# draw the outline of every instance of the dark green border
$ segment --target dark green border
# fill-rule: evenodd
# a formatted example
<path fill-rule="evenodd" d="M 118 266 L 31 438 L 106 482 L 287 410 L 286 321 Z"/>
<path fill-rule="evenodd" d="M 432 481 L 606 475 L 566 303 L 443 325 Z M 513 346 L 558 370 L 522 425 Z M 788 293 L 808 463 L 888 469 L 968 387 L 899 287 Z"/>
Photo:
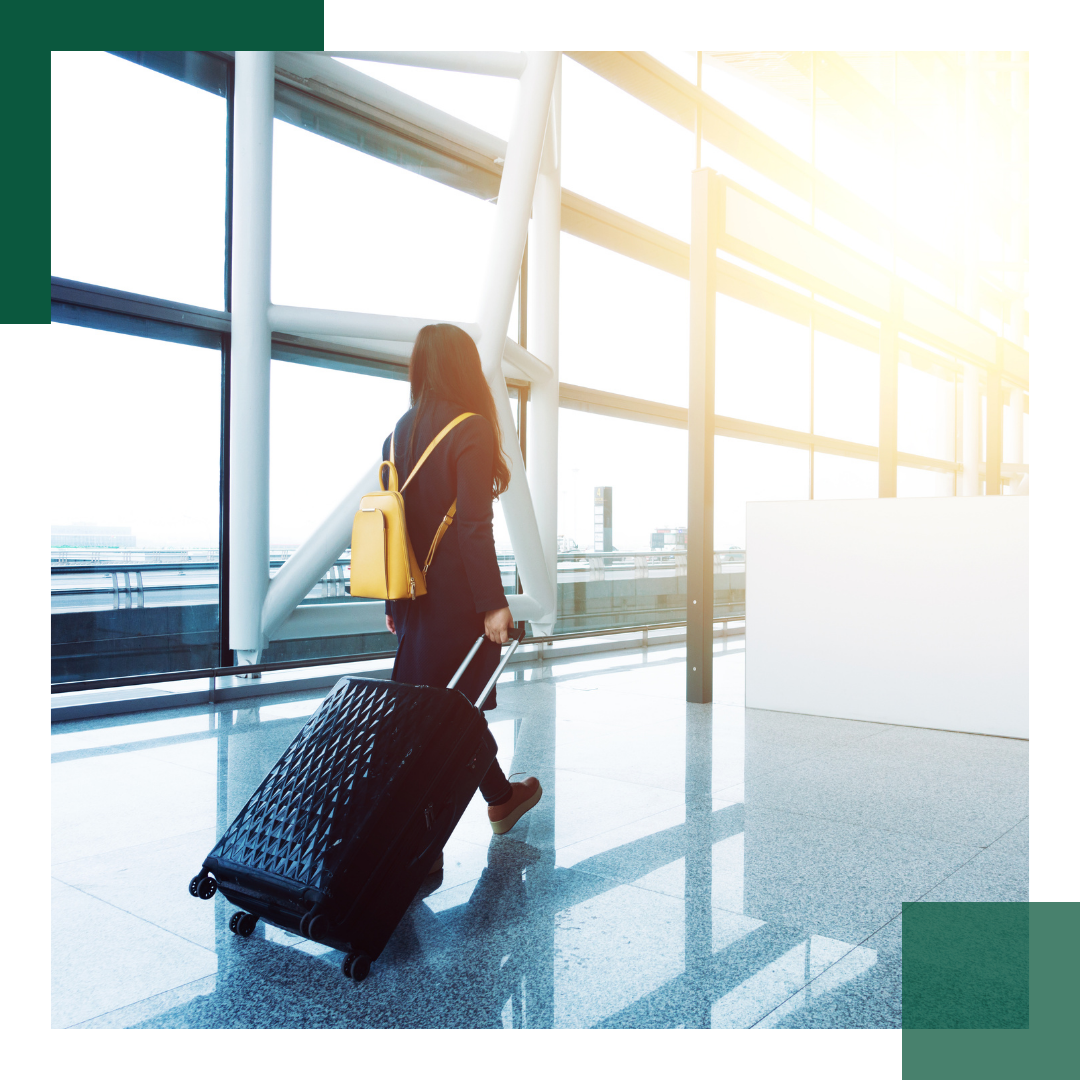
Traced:
<path fill-rule="evenodd" d="M 1076 1023 L 1080 1008 L 1080 903 L 1030 903 L 1030 1026 L 1026 1029 L 1000 1030 L 950 1030 L 904 1029 L 903 1038 L 903 1080 L 1014 1080 L 1019 1077 L 1055 1080 L 1075 1075 L 1080 1046 Z"/>
<path fill-rule="evenodd" d="M 9 48 L 3 75 L 4 100 L 8 101 L 5 166 L 0 172 L 4 210 L 0 246 L 3 253 L 0 283 L 0 323 L 46 323 L 50 321 L 50 54 L 54 50 L 321 50 L 323 46 L 323 0 L 189 0 L 182 4 L 155 4 L 142 0 L 114 0 L 98 4 L 72 0 L 54 0 L 48 4 L 18 6 L 5 17 Z"/>

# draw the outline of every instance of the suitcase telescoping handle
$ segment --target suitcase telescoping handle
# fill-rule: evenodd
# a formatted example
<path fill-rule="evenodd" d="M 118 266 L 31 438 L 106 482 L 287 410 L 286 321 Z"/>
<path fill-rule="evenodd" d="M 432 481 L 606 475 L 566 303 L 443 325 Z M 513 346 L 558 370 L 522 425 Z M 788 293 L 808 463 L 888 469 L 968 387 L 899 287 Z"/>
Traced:
<path fill-rule="evenodd" d="M 524 626 L 508 630 L 510 648 L 504 652 L 496 669 L 474 705 L 479 708 L 490 692 L 496 681 L 513 654 L 517 646 L 523 639 L 525 635 Z M 480 648 L 485 639 L 486 635 L 481 635 L 474 644 L 470 651 L 449 682 L 447 688 L 453 688 L 457 683 Z"/>

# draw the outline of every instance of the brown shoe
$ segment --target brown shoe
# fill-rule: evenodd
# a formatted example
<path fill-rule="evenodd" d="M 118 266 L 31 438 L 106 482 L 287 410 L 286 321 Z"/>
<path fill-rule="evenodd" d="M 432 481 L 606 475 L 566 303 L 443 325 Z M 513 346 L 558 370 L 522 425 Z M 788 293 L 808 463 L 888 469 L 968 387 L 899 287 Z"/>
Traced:
<path fill-rule="evenodd" d="M 509 831 L 525 813 L 538 803 L 542 795 L 542 789 L 538 778 L 529 776 L 524 782 L 512 782 L 513 795 L 504 803 L 488 806 L 488 813 L 493 832 L 497 835 L 501 835 Z"/>
<path fill-rule="evenodd" d="M 441 850 L 427 875 L 429 876 L 442 872 L 444 865 L 444 854 Z"/>

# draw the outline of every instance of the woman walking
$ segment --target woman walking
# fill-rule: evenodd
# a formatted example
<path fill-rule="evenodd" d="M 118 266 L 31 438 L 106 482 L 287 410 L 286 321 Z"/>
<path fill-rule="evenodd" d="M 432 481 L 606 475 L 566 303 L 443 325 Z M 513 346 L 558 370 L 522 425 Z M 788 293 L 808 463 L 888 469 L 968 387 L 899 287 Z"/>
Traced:
<path fill-rule="evenodd" d="M 494 402 L 472 337 L 451 324 L 435 324 L 420 329 L 410 360 L 411 408 L 401 417 L 383 446 L 383 460 L 393 460 L 400 477 L 408 476 L 421 454 L 440 431 L 462 413 L 474 413 L 459 423 L 439 442 L 410 483 L 405 499 L 406 525 L 414 551 L 425 553 L 455 498 L 458 506 L 451 526 L 445 532 L 426 576 L 426 594 L 411 599 L 386 601 L 386 627 L 399 638 L 392 679 L 418 685 L 445 686 L 478 636 L 488 638 L 456 687 L 474 701 L 497 666 L 501 648 L 513 626 L 498 567 L 492 532 L 492 503 L 507 487 L 510 479 Z M 494 833 L 505 833 L 540 800 L 542 791 L 537 777 L 510 783 L 496 760 L 479 783 Z M 497 706 L 494 686 L 482 706 L 485 711 Z M 431 872 L 442 869 L 441 854 Z"/>

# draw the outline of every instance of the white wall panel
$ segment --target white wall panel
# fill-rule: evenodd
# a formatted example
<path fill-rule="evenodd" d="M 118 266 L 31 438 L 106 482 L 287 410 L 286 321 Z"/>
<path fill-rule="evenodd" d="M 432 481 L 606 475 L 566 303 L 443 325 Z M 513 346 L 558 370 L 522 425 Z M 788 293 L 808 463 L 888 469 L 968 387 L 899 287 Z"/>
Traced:
<path fill-rule="evenodd" d="M 747 545 L 746 705 L 753 708 L 1025 738 L 1028 734 L 1028 499 L 984 496 L 980 498 L 877 499 L 747 503 Z"/>

